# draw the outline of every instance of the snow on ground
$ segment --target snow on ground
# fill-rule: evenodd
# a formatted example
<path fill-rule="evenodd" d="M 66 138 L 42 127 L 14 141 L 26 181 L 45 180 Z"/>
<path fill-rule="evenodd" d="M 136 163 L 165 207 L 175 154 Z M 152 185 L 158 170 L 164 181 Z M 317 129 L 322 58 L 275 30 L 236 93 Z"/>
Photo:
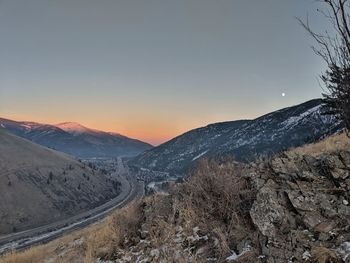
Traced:
<path fill-rule="evenodd" d="M 231 256 L 227 257 L 226 260 L 230 262 L 231 261 L 235 261 L 238 257 L 238 255 L 233 251 Z"/>
<path fill-rule="evenodd" d="M 311 255 L 309 251 L 307 250 L 303 253 L 302 258 L 303 260 L 308 261 L 310 260 L 312 256 Z"/>
<path fill-rule="evenodd" d="M 91 131 L 93 131 L 85 127 L 78 123 L 74 122 L 64 122 L 66 123 L 62 123 L 55 125 L 55 126 L 69 133 L 77 135 L 86 132 Z"/>
<path fill-rule="evenodd" d="M 147 187 L 152 189 L 156 189 L 155 188 L 156 183 L 154 182 L 152 182 L 148 184 Z"/>
<path fill-rule="evenodd" d="M 343 242 L 337 250 L 336 250 L 339 255 L 341 255 L 345 263 L 346 261 L 347 263 L 347 259 L 350 258 L 350 242 L 344 242 L 344 244 Z"/>
<path fill-rule="evenodd" d="M 203 152 L 192 159 L 192 161 L 194 161 L 206 154 L 208 151 L 209 150 L 207 150 Z"/>
<path fill-rule="evenodd" d="M 24 127 L 24 128 L 29 130 L 32 129 L 32 126 L 25 124 L 21 124 L 20 126 Z"/>
<path fill-rule="evenodd" d="M 319 112 L 322 106 L 323 105 L 319 105 L 315 107 L 308 110 L 301 114 L 297 116 L 293 116 L 289 118 L 283 122 L 282 121 L 281 126 L 287 128 L 291 128 L 298 124 L 302 119 L 312 114 Z"/>

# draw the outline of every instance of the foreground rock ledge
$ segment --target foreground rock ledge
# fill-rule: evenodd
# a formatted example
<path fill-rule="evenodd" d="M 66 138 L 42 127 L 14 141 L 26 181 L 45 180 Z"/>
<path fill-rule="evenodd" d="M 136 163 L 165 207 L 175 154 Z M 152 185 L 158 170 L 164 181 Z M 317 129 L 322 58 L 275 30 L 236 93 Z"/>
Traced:
<path fill-rule="evenodd" d="M 265 163 L 251 165 L 245 176 L 251 178 L 254 185 L 257 189 L 257 196 L 250 213 L 253 223 L 261 234 L 259 240 L 261 252 L 268 257 L 268 262 L 312 262 L 350 262 L 349 248 L 346 247 L 350 239 L 350 151 L 340 151 L 332 153 L 323 154 L 317 157 L 306 155 L 299 155 L 291 152 L 282 154 Z"/>

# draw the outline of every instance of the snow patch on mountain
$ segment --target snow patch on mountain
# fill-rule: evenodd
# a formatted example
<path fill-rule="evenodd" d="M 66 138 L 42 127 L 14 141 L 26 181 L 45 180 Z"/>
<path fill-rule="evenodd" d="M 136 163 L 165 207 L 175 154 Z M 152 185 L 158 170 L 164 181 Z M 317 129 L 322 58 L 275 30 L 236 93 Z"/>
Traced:
<path fill-rule="evenodd" d="M 31 130 L 32 128 L 32 126 L 27 124 L 22 124 L 21 127 L 26 128 L 24 129 Z"/>
<path fill-rule="evenodd" d="M 74 134 L 79 134 L 90 131 L 92 129 L 87 128 L 84 126 L 78 123 L 74 122 L 65 122 L 55 125 L 55 126 L 69 133 Z"/>
<path fill-rule="evenodd" d="M 207 150 L 203 152 L 198 155 L 191 160 L 194 161 L 205 155 L 208 151 L 209 150 Z"/>
<path fill-rule="evenodd" d="M 153 170 L 166 172 L 178 175 L 182 175 L 195 165 L 195 161 L 204 155 L 209 158 L 214 158 L 224 156 L 230 156 L 239 161 L 248 162 L 259 156 L 267 156 L 272 155 L 288 148 L 295 147 L 321 139 L 328 135 L 336 133 L 343 129 L 343 125 L 333 116 L 323 115 L 322 110 L 323 103 L 322 99 L 316 99 L 298 105 L 286 108 L 273 112 L 252 120 L 243 120 L 211 124 L 205 127 L 195 129 L 173 139 L 136 157 L 128 163 L 133 166 L 138 167 L 145 167 Z"/>
<path fill-rule="evenodd" d="M 281 123 L 281 126 L 287 129 L 293 128 L 294 126 L 299 124 L 302 120 L 312 115 L 319 114 L 320 114 L 321 109 L 322 105 L 318 105 L 308 110 L 301 114 L 296 116 L 292 116 L 288 118 L 288 119 Z"/>
<path fill-rule="evenodd" d="M 78 123 L 72 122 L 66 122 L 54 125 L 23 121 L 23 122 L 0 118 L 0 123 L 1 127 L 16 135 L 32 141 L 41 145 L 81 158 L 89 158 L 100 157 L 104 158 L 109 157 L 132 157 L 152 147 L 151 145 L 138 140 L 126 137 L 121 135 L 117 136 L 107 132 L 90 129 Z"/>

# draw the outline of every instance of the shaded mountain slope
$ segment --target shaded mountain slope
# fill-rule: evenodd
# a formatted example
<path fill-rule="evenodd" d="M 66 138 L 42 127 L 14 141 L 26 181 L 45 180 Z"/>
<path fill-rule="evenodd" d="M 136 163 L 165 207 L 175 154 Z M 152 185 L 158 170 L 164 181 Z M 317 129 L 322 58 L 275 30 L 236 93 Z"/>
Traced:
<path fill-rule="evenodd" d="M 167 172 L 175 174 L 184 174 L 188 168 L 193 166 L 197 160 L 203 157 L 213 157 L 230 155 L 239 161 L 248 161 L 252 160 L 259 155 L 271 155 L 291 147 L 299 146 L 308 142 L 312 142 L 342 129 L 342 127 L 334 117 L 321 115 L 321 111 L 322 99 L 315 99 L 296 106 L 286 108 L 276 111 L 253 120 L 243 120 L 212 124 L 202 128 L 195 129 L 177 137 L 159 146 L 145 152 L 133 159 L 130 163 L 132 166 L 157 171 Z"/>
<path fill-rule="evenodd" d="M 110 179 L 98 171 L 94 170 L 64 154 L 38 145 L 9 133 L 3 129 L 0 129 L 0 191 L 1 195 L 0 202 L 0 234 L 7 233 L 17 230 L 21 230 L 45 224 L 73 215 L 104 203 L 119 193 L 118 182 Z"/>

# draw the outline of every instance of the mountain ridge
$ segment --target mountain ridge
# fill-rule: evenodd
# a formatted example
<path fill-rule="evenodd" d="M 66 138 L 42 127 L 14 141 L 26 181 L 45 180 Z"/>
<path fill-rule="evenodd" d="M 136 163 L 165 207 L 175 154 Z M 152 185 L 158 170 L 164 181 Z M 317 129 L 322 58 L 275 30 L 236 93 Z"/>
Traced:
<path fill-rule="evenodd" d="M 153 147 L 152 145 L 123 135 L 106 132 L 88 128 L 78 123 L 67 122 L 56 125 L 46 124 L 24 121 L 15 121 L 8 119 L 0 118 L 0 125 L 1 127 L 18 136 L 32 141 L 39 144 L 74 156 L 80 158 L 93 158 L 130 157 L 134 156 L 144 151 Z"/>
<path fill-rule="evenodd" d="M 314 99 L 297 105 L 288 107 L 272 112 L 251 120 L 240 120 L 215 123 L 189 131 L 152 149 L 148 150 L 132 159 L 129 163 L 132 167 L 147 169 L 154 171 L 165 172 L 172 174 L 183 174 L 196 164 L 192 163 L 200 158 L 207 157 L 209 158 L 229 155 L 240 161 L 248 161 L 252 160 L 259 155 L 270 155 L 281 151 L 291 147 L 299 146 L 305 143 L 314 141 L 343 129 L 343 127 L 334 116 L 327 115 L 323 115 L 321 106 L 323 103 L 322 99 Z"/>

